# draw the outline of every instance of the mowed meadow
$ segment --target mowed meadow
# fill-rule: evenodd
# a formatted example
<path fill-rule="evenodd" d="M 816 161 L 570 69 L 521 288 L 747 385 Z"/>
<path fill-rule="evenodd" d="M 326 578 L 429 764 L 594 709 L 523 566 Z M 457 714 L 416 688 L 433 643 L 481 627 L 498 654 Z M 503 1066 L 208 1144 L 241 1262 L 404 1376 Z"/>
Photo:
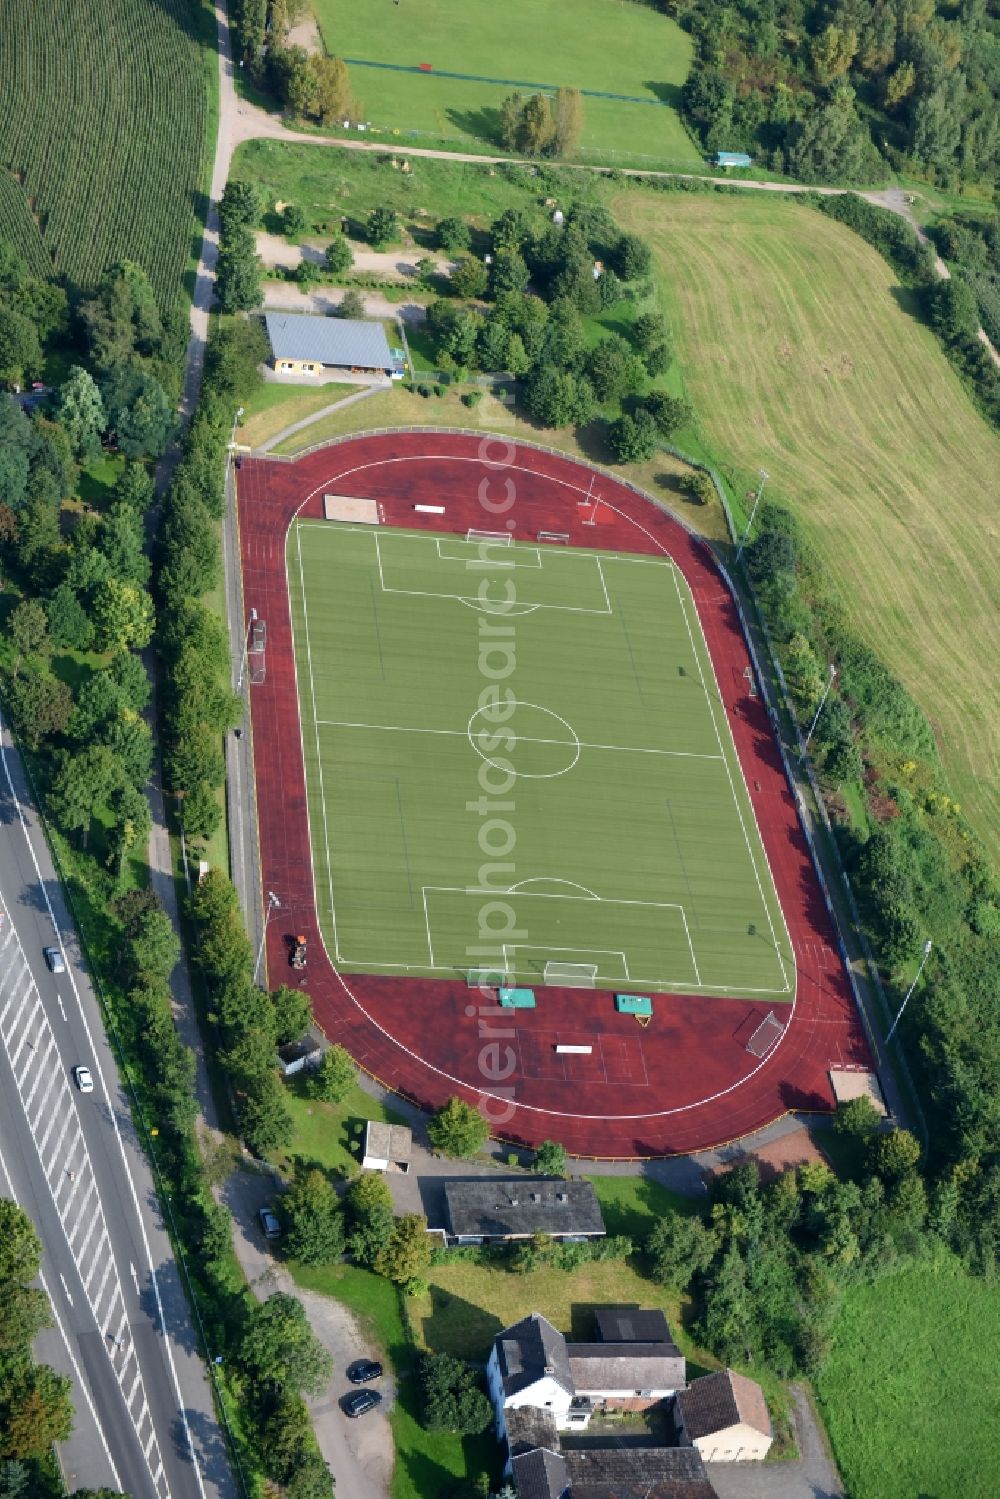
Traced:
<path fill-rule="evenodd" d="M 706 442 L 747 488 L 766 467 L 770 493 L 799 515 L 829 563 L 830 578 L 861 633 L 904 682 L 931 721 L 954 794 L 995 853 L 1000 843 L 1000 703 L 995 666 L 1000 657 L 1000 557 L 997 497 L 1000 486 L 1000 438 L 979 415 L 886 262 L 851 231 L 803 204 L 764 195 L 620 195 L 614 206 L 620 223 L 648 237 L 657 256 L 683 374 Z"/>
<path fill-rule="evenodd" d="M 638 0 L 522 0 L 404 0 L 396 6 L 389 0 L 315 0 L 314 10 L 327 51 L 349 61 L 352 84 L 369 121 L 379 127 L 454 141 L 495 143 L 499 104 L 516 86 L 523 92 L 569 86 L 592 92 L 584 100 L 584 129 L 579 159 L 610 165 L 620 162 L 698 165 L 703 155 L 679 119 L 680 92 L 692 62 L 693 42 L 671 17 Z"/>
<path fill-rule="evenodd" d="M 94 284 L 108 264 L 127 257 L 144 267 L 163 306 L 175 301 L 190 252 L 205 145 L 207 106 L 204 36 L 208 12 L 200 0 L 32 0 L 0 10 L 0 72 L 4 95 L 0 115 L 0 237 L 14 245 L 35 269 L 45 269 L 85 288 Z"/>

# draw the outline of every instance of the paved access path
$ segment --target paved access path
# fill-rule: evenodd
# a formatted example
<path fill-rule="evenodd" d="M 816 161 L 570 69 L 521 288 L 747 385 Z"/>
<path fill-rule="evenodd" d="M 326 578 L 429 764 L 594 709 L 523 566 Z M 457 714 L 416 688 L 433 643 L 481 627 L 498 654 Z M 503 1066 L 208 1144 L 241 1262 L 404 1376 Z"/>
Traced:
<path fill-rule="evenodd" d="M 720 1499 L 843 1499 L 844 1491 L 810 1400 L 803 1386 L 792 1386 L 796 1434 L 800 1455 L 798 1460 L 768 1464 L 712 1463 L 708 1469 L 709 1476 Z"/>

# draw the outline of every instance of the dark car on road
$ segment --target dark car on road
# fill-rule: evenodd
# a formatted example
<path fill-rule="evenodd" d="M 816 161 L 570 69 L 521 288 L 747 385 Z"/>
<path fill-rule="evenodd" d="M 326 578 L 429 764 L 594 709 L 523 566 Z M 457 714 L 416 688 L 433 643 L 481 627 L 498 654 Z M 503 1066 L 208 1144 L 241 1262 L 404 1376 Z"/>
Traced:
<path fill-rule="evenodd" d="M 359 1417 L 380 1404 L 382 1397 L 378 1392 L 371 1390 L 361 1390 L 344 1397 L 342 1407 L 346 1415 L 351 1418 Z"/>
<path fill-rule="evenodd" d="M 381 1377 L 383 1373 L 383 1366 L 378 1362 L 366 1359 L 361 1359 L 351 1364 L 346 1371 L 348 1379 L 355 1384 L 364 1384 Z"/>

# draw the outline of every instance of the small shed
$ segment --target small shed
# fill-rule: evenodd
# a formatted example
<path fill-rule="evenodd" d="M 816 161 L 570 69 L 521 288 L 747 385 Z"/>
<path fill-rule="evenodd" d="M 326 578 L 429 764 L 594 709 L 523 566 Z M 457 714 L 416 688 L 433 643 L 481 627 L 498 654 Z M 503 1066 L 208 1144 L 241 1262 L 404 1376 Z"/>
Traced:
<path fill-rule="evenodd" d="M 287 1078 L 317 1066 L 322 1058 L 322 1049 L 317 1039 L 310 1034 L 297 1041 L 288 1043 L 278 1048 L 278 1059 L 283 1077 Z"/>
<path fill-rule="evenodd" d="M 744 152 L 718 151 L 715 157 L 715 166 L 723 168 L 749 168 L 752 164 L 752 159 L 750 155 Z"/>
<path fill-rule="evenodd" d="M 412 1146 L 412 1134 L 409 1127 L 377 1121 L 368 1121 L 366 1125 L 362 1168 L 371 1170 L 405 1173 L 409 1171 Z"/>

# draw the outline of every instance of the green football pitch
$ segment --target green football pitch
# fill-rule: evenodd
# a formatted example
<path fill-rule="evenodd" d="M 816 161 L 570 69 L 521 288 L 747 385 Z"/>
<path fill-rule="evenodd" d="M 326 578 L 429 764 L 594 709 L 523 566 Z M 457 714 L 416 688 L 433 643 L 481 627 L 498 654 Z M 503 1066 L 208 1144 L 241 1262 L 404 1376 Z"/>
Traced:
<path fill-rule="evenodd" d="M 483 543 L 452 536 L 300 520 L 290 529 L 287 557 L 318 916 L 330 956 L 345 971 L 453 978 L 484 970 L 521 982 L 592 982 L 625 990 L 724 993 L 792 1000 L 795 974 L 790 944 L 692 598 L 682 575 L 668 559 L 545 545 Z"/>

